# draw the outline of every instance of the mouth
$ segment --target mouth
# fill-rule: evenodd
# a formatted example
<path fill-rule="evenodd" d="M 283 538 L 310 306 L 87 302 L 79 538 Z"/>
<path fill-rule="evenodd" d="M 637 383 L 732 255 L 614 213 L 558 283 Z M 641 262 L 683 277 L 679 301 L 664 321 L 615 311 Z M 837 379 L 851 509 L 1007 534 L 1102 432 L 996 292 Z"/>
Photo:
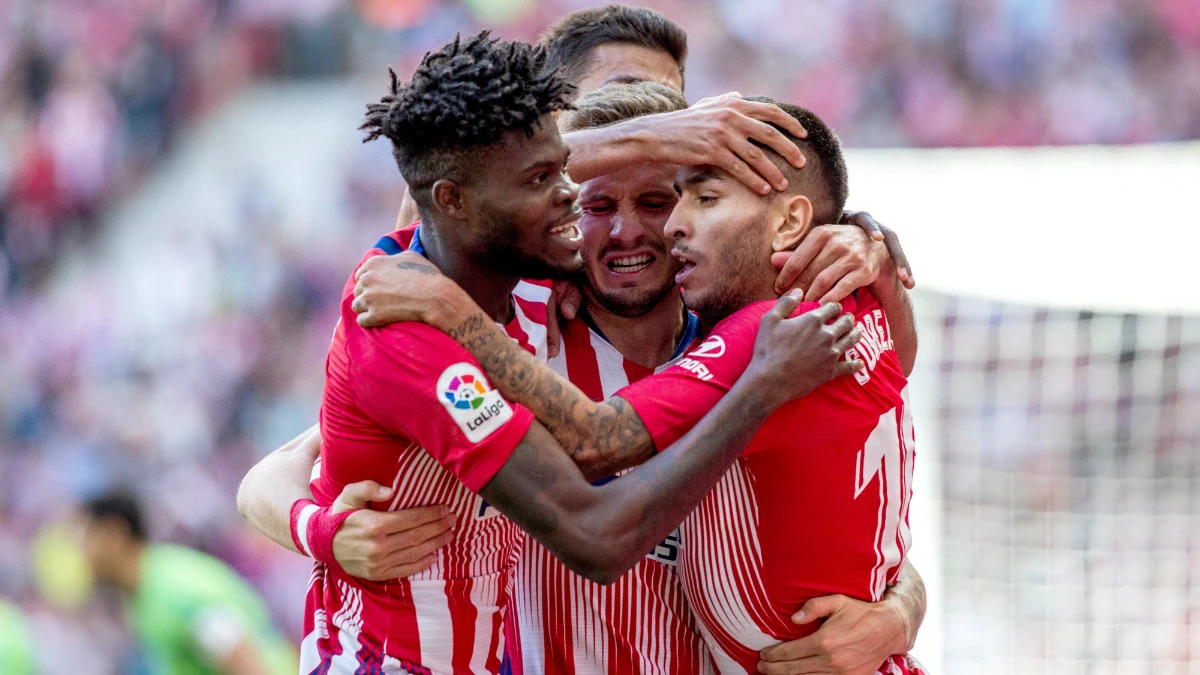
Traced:
<path fill-rule="evenodd" d="M 582 241 L 582 232 L 578 226 L 578 222 L 582 214 L 582 210 L 577 208 L 572 210 L 570 214 L 557 225 L 549 230 L 548 234 L 558 239 L 562 242 L 574 248 L 578 248 Z"/>
<path fill-rule="evenodd" d="M 609 257 L 605 262 L 606 267 L 615 274 L 635 274 L 651 266 L 658 259 L 652 253 L 641 253 L 639 254 L 629 254 Z"/>
<path fill-rule="evenodd" d="M 680 270 L 675 276 L 675 282 L 681 286 L 696 266 L 696 262 L 691 259 L 677 249 L 672 249 L 672 255 L 681 262 L 682 266 Z"/>

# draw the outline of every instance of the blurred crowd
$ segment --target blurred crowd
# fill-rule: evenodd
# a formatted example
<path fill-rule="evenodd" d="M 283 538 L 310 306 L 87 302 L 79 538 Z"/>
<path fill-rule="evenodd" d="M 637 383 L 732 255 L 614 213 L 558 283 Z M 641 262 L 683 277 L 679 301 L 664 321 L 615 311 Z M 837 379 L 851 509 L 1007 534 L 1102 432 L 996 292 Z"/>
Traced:
<path fill-rule="evenodd" d="M 219 554 L 263 589 L 287 631 L 297 634 L 305 564 L 242 527 L 231 498 L 242 473 L 260 456 L 315 421 L 325 352 L 342 282 L 370 235 L 390 226 L 399 202 L 399 180 L 385 152 L 371 154 L 340 176 L 344 215 L 354 233 L 341 247 L 315 249 L 248 186 L 236 224 L 195 223 L 163 245 L 206 257 L 219 293 L 202 311 L 160 333 L 129 329 L 114 309 L 127 289 L 116 287 L 112 276 L 64 264 L 106 247 L 105 214 L 145 183 L 193 122 L 264 78 L 380 77 L 386 64 L 406 73 L 423 53 L 461 32 L 494 25 L 502 34 L 531 39 L 558 16 L 592 3 L 579 0 L 257 0 L 0 0 L 0 408 L 0 593 L 24 607 L 49 647 L 52 671 L 114 673 L 126 653 L 108 603 L 91 603 L 83 613 L 41 600 L 30 546 L 44 524 L 59 519 L 74 501 L 113 483 L 136 483 L 154 508 L 156 534 Z M 817 2 L 782 0 L 646 0 L 689 30 L 691 53 L 686 74 L 690 100 L 730 91 L 768 94 L 809 106 L 825 117 L 851 146 L 945 146 L 1122 143 L 1200 138 L 1200 3 L 1192 0 L 836 0 Z M 83 671 L 73 658 L 90 653 Z"/>

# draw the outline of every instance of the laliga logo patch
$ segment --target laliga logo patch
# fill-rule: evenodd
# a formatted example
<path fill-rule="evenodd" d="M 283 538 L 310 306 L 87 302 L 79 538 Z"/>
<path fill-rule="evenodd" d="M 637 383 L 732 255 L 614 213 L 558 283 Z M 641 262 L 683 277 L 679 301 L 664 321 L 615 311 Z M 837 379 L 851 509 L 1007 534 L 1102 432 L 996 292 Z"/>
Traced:
<path fill-rule="evenodd" d="M 446 368 L 438 379 L 437 390 L 439 399 L 470 442 L 479 443 L 501 427 L 513 417 L 513 410 L 497 391 L 491 389 L 486 379 L 476 366 L 466 363 L 457 363 Z"/>
<path fill-rule="evenodd" d="M 722 337 L 715 335 L 708 338 L 695 350 L 688 354 L 689 357 L 698 357 L 717 358 L 723 356 L 726 350 L 726 346 Z"/>

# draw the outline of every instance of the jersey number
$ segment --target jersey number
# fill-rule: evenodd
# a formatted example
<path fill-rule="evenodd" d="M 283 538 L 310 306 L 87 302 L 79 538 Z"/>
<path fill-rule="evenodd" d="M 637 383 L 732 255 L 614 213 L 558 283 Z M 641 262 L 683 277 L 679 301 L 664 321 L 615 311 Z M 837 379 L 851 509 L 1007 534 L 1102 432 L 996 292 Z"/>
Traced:
<path fill-rule="evenodd" d="M 877 562 L 871 573 L 871 590 L 873 599 L 878 601 L 886 589 L 889 575 L 900 563 L 911 542 L 908 519 L 913 471 L 914 447 L 913 425 L 907 403 L 907 388 L 904 389 L 900 406 L 883 414 L 858 455 L 856 477 L 855 500 L 861 496 L 876 481 L 880 505 L 874 544 Z"/>

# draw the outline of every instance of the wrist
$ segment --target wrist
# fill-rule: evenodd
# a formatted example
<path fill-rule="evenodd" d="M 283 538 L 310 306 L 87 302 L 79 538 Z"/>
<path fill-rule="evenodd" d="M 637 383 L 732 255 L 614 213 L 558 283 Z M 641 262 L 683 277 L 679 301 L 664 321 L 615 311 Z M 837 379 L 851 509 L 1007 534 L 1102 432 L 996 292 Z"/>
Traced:
<path fill-rule="evenodd" d="M 894 596 L 885 597 L 883 602 L 877 603 L 873 609 L 884 613 L 886 621 L 893 622 L 899 629 L 892 632 L 887 645 L 890 654 L 899 654 L 906 653 L 913 648 L 916 636 L 909 616 L 903 603 Z"/>
<path fill-rule="evenodd" d="M 454 283 L 446 283 L 443 290 L 436 295 L 437 300 L 435 302 L 427 323 L 438 330 L 447 333 L 467 320 L 478 308 L 466 293 Z"/>
<path fill-rule="evenodd" d="M 333 539 L 341 525 L 353 512 L 352 510 L 334 514 L 329 507 L 321 507 L 313 500 L 305 498 L 293 503 L 290 514 L 290 526 L 293 543 L 299 552 L 325 564 L 340 568 L 333 553 Z"/>

